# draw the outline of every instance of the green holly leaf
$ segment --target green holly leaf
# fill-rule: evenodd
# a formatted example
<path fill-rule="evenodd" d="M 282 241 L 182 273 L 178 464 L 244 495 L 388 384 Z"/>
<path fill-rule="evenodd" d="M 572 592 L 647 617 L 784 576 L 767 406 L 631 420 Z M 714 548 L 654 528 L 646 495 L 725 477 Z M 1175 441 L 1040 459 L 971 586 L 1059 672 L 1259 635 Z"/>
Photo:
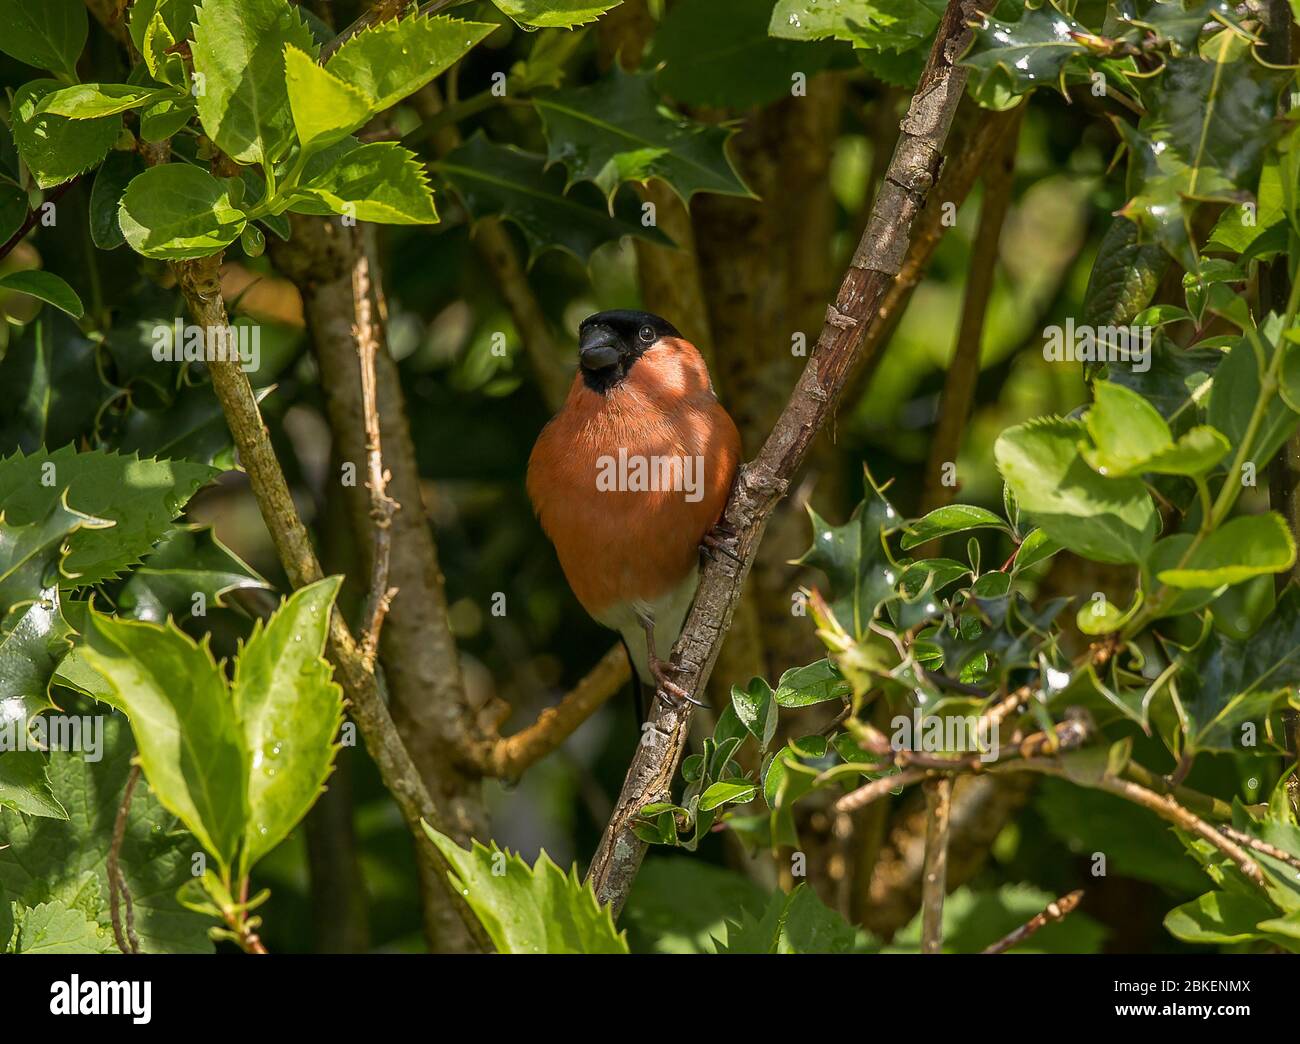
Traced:
<path fill-rule="evenodd" d="M 368 98 L 371 114 L 381 112 L 414 93 L 450 67 L 499 26 L 491 23 L 465 21 L 445 16 L 417 17 L 382 22 L 348 39 L 327 61 L 325 70 Z"/>
<path fill-rule="evenodd" d="M 546 249 L 564 250 L 586 263 L 597 246 L 630 234 L 664 246 L 672 243 L 657 227 L 642 225 L 638 205 L 625 196 L 610 214 L 602 204 L 598 193 L 577 185 L 571 193 L 565 191 L 565 177 L 559 169 L 546 169 L 545 157 L 506 146 L 493 145 L 480 133 L 431 166 L 453 186 L 473 219 L 496 215 L 515 224 L 523 234 L 528 247 L 530 264 Z"/>
<path fill-rule="evenodd" d="M 33 820 L 11 811 L 0 810 L 0 886 L 21 911 L 51 901 L 83 911 L 111 940 L 107 859 L 115 823 L 134 753 L 129 727 L 119 714 L 98 715 L 104 726 L 98 760 L 59 750 L 49 756 L 49 775 L 55 794 L 67 809 L 67 821 Z M 199 849 L 195 839 L 181 829 L 176 817 L 163 809 L 144 779 L 136 787 L 125 825 L 119 863 L 132 897 L 135 929 L 144 952 L 213 952 L 207 936 L 208 919 L 181 907 L 174 897 L 178 888 L 191 878 L 191 859 Z"/>
<path fill-rule="evenodd" d="M 1042 528 L 1051 539 L 1085 557 L 1103 562 L 1138 563 L 1144 561 L 1155 540 L 1159 522 L 1152 499 L 1140 479 L 1102 477 L 1088 465 L 1078 447 L 1087 434 L 1083 423 L 1059 418 L 1042 418 L 1005 430 L 995 443 L 994 454 L 1000 472 L 1017 499 L 1022 512 Z"/>
<path fill-rule="evenodd" d="M 1187 750 L 1240 751 L 1243 747 L 1243 723 L 1261 723 L 1259 732 L 1264 735 L 1263 722 L 1275 705 L 1286 699 L 1300 681 L 1300 589 L 1291 586 L 1278 601 L 1276 610 L 1252 636 L 1241 641 L 1214 631 L 1197 650 L 1177 676 L 1177 698 L 1185 725 Z"/>
<path fill-rule="evenodd" d="M 75 585 L 92 585 L 114 576 L 135 563 L 162 537 L 194 492 L 216 474 L 215 469 L 188 461 L 156 460 L 102 451 L 78 452 L 69 446 L 55 451 L 13 455 L 0 461 L 0 503 L 5 504 L 5 520 L 13 525 L 26 525 L 49 518 L 56 505 L 64 499 L 70 511 L 81 513 L 63 568 L 64 575 L 75 580 Z M 87 516 L 113 523 L 111 528 L 96 527 L 84 521 Z"/>
<path fill-rule="evenodd" d="M 88 21 L 86 9 L 79 0 L 0 0 L 0 23 L 5 28 L 0 37 L 0 50 L 23 63 L 62 75 L 71 80 L 76 80 L 76 64 L 88 36 Z"/>
<path fill-rule="evenodd" d="M 248 817 L 241 857 L 245 868 L 253 866 L 298 824 L 321 792 L 339 746 L 334 742 L 343 717 L 342 689 L 332 679 L 332 668 L 323 656 L 331 609 L 342 578 L 332 577 L 300 589 L 287 599 L 263 628 L 260 620 L 237 658 L 232 694 L 252 765 L 248 783 Z"/>
<path fill-rule="evenodd" d="M 169 616 L 180 618 L 193 614 L 196 595 L 202 595 L 202 609 L 225 606 L 224 596 L 234 591 L 271 588 L 266 581 L 222 544 L 211 527 L 194 525 L 173 527 L 134 571 L 116 599 L 119 614 L 134 619 L 162 624 Z"/>
<path fill-rule="evenodd" d="M 436 223 L 439 219 L 423 165 L 410 150 L 391 142 L 361 144 L 348 140 L 317 154 L 307 165 L 303 183 L 294 191 L 289 209 L 298 213 L 322 215 L 343 214 L 360 221 L 403 225 Z"/>
<path fill-rule="evenodd" d="M 683 0 L 669 9 L 653 38 L 651 62 L 664 64 L 657 76 L 658 87 L 677 101 L 689 105 L 720 107 L 744 107 L 767 104 L 790 96 L 796 72 L 809 77 L 826 67 L 832 54 L 829 47 L 775 38 L 768 33 L 769 13 L 749 0 Z"/>
<path fill-rule="evenodd" d="M 0 626 L 7 627 L 13 623 L 6 618 L 12 609 L 39 600 L 43 592 L 56 581 L 63 586 L 72 586 L 73 579 L 68 572 L 67 561 L 70 538 L 77 535 L 79 541 L 91 539 L 91 530 L 102 530 L 112 525 L 112 521 L 77 512 L 68 506 L 65 492 L 59 494 L 29 519 L 20 509 L 7 509 L 0 516 Z M 5 477 L 4 461 L 0 461 L 0 483 Z"/>
<path fill-rule="evenodd" d="M 494 5 L 525 29 L 558 27 L 568 28 L 593 22 L 606 12 L 619 5 L 623 0 L 493 0 Z"/>
<path fill-rule="evenodd" d="M 772 37 L 805 41 L 831 38 L 852 43 L 854 47 L 882 51 L 903 52 L 915 49 L 927 41 L 938 25 L 946 6 L 943 0 L 845 0 L 838 4 L 820 2 L 816 0 L 778 0 L 770 15 L 769 32 Z"/>
<path fill-rule="evenodd" d="M 972 69 L 970 80 L 973 92 L 981 99 L 1017 97 L 1045 85 L 1057 87 L 1063 93 L 1067 72 L 1085 68 L 1084 61 L 1091 51 L 1084 41 L 1096 38 L 1082 25 L 1049 2 L 1037 8 L 1026 7 L 1018 20 L 1010 23 L 986 14 L 975 28 L 971 44 L 960 63 Z"/>
<path fill-rule="evenodd" d="M 847 523 L 837 527 L 830 525 L 812 509 L 808 508 L 813 530 L 813 543 L 796 564 L 811 566 L 825 572 L 830 584 L 830 607 L 839 622 L 852 637 L 860 638 L 865 634 L 881 603 L 893 594 L 900 570 L 891 559 L 883 537 L 901 527 L 902 520 L 882 492 L 868 482 L 869 488 L 864 500 L 856 507 Z"/>
<path fill-rule="evenodd" d="M 451 865 L 449 880 L 463 895 L 500 953 L 628 953 L 626 933 L 616 931 L 610 909 L 598 902 L 590 884 L 583 883 L 574 867 L 567 875 L 543 852 L 531 868 L 518 855 L 473 841 L 468 851 L 426 824 L 423 830 Z"/>
<path fill-rule="evenodd" d="M 48 691 L 57 665 L 70 648 L 69 635 L 73 632 L 61 615 L 57 585 L 41 591 L 36 599 L 24 608 L 14 610 L 16 619 L 8 620 L 0 629 L 0 706 L 0 727 L 9 722 L 21 727 L 40 711 L 53 707 Z M 19 709 L 22 715 L 15 721 Z"/>
<path fill-rule="evenodd" d="M 1205 26 L 1214 23 L 1239 26 L 1239 19 L 1232 5 L 1224 0 L 1154 0 L 1140 13 L 1131 5 L 1123 5 L 1117 12 L 1117 22 L 1135 27 L 1142 31 L 1140 35 L 1153 35 L 1156 45 L 1171 45 L 1176 54 L 1195 53 L 1197 43 Z"/>
<path fill-rule="evenodd" d="M 203 169 L 186 163 L 169 163 L 147 169 L 131 181 L 121 199 L 119 211 L 119 225 L 126 240 L 137 253 L 150 258 L 173 260 L 206 257 L 221 250 L 238 238 L 246 224 L 245 214 L 233 204 L 230 194 L 231 180 L 218 179 Z"/>
<path fill-rule="evenodd" d="M 66 281 L 53 273 L 41 270 L 20 270 L 0 277 L 0 290 L 19 292 L 36 298 L 62 311 L 79 320 L 84 315 L 84 306 L 76 293 Z"/>
<path fill-rule="evenodd" d="M 160 803 L 179 818 L 224 869 L 232 868 L 248 821 L 249 756 L 224 676 L 205 643 L 197 644 L 170 622 L 162 626 L 113 618 L 92 611 L 88 615 L 81 658 L 106 681 L 112 692 L 111 704 L 130 717 L 144 773 Z"/>
<path fill-rule="evenodd" d="M 37 108 L 45 98 L 64 86 L 55 80 L 41 79 L 24 84 L 14 95 L 12 113 L 14 142 L 23 160 L 32 172 L 39 187 L 50 188 L 71 180 L 99 163 L 107 154 L 122 133 L 122 119 L 119 114 L 92 119 L 72 119 L 62 116 L 38 113 Z"/>
<path fill-rule="evenodd" d="M 1116 125 L 1131 152 L 1128 180 L 1130 199 L 1120 213 L 1137 223 L 1143 240 L 1155 241 L 1189 271 L 1197 271 L 1198 263 L 1190 223 L 1198 202 L 1236 203 L 1257 185 L 1265 153 L 1281 132 L 1282 124 L 1275 119 L 1277 98 L 1288 75 L 1233 52 L 1234 34 L 1224 31 L 1206 50 L 1205 55 L 1170 59 L 1147 99 L 1147 111 L 1136 127 L 1120 120 Z"/>
<path fill-rule="evenodd" d="M 294 126 L 286 84 L 285 49 L 288 44 L 314 57 L 320 52 L 301 14 L 284 0 L 202 0 L 192 46 L 199 118 L 207 134 L 225 154 L 242 163 L 271 163 L 283 157 L 294 141 Z"/>
<path fill-rule="evenodd" d="M 665 181 L 684 202 L 700 191 L 754 198 L 726 154 L 726 143 L 735 130 L 693 121 L 664 108 L 650 74 L 628 74 L 616 65 L 608 78 L 598 84 L 552 92 L 534 99 L 548 143 L 547 164 L 561 163 L 567 168 L 570 186 L 577 181 L 592 181 L 611 202 L 616 189 L 625 181 L 643 183 L 654 177 Z"/>

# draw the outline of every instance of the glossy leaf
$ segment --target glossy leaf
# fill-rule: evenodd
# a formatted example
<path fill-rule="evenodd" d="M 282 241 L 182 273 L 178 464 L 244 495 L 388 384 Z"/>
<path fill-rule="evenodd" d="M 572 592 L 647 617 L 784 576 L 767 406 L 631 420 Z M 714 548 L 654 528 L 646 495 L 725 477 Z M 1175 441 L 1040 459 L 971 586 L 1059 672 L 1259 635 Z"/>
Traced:
<path fill-rule="evenodd" d="M 548 143 L 547 164 L 561 163 L 568 171 L 569 182 L 592 181 L 610 200 L 621 183 L 660 178 L 686 203 L 699 191 L 736 196 L 753 196 L 741 180 L 727 154 L 726 145 L 733 131 L 727 128 L 695 122 L 665 110 L 649 74 L 627 74 L 616 64 L 608 79 L 591 86 L 560 90 L 534 99 Z"/>
<path fill-rule="evenodd" d="M 426 824 L 423 830 L 451 865 L 450 880 L 461 892 L 500 953 L 628 953 L 626 934 L 616 930 L 609 908 L 598 903 L 590 884 L 582 882 L 575 868 L 566 874 L 543 851 L 531 868 L 516 854 L 473 841 L 468 851 Z"/>
<path fill-rule="evenodd" d="M 937 27 L 945 7 L 943 0 L 842 0 L 840 4 L 822 3 L 817 0 L 779 0 L 771 13 L 769 31 L 773 37 L 805 41 L 831 38 L 852 43 L 854 47 L 881 51 L 902 52 L 917 48 L 927 40 Z"/>
<path fill-rule="evenodd" d="M 171 260 L 205 257 L 217 252 L 237 239 L 246 222 L 244 214 L 231 203 L 229 184 L 199 168 L 185 163 L 170 163 L 148 169 L 132 180 L 121 199 L 118 222 L 125 238 L 135 251 L 147 257 Z"/>
<path fill-rule="evenodd" d="M 620 4 L 623 0 L 492 0 L 499 10 L 508 15 L 524 28 L 571 27 L 593 22 L 606 12 Z"/>
<path fill-rule="evenodd" d="M 37 114 L 36 109 L 46 97 L 64 86 L 55 80 L 35 80 L 21 86 L 15 93 L 12 111 L 14 142 L 23 160 L 31 170 L 39 187 L 50 188 L 71 180 L 98 164 L 117 141 L 122 129 L 121 115 L 112 115 L 94 119 L 75 120 L 52 114 Z"/>
<path fill-rule="evenodd" d="M 248 780 L 248 818 L 241 858 L 247 868 L 278 844 L 305 815 L 322 790 L 338 748 L 335 741 L 343 715 L 343 695 L 323 654 L 332 607 L 341 579 L 334 576 L 294 592 L 262 628 L 260 620 L 237 658 L 232 690 L 235 713 L 241 725 L 251 771 Z"/>
<path fill-rule="evenodd" d="M 1063 91 L 1066 72 L 1083 66 L 1083 60 L 1091 53 L 1083 41 L 1093 37 L 1087 29 L 1048 0 L 1039 7 L 1025 7 L 1019 19 L 1010 23 L 986 14 L 974 30 L 971 46 L 962 59 L 962 64 L 971 67 L 971 86 L 978 96 L 984 97 L 999 94 L 1015 97 L 1041 86 L 1054 86 Z"/>
<path fill-rule="evenodd" d="M 1181 588 L 1214 588 L 1242 582 L 1258 575 L 1284 572 L 1294 563 L 1296 555 L 1295 542 L 1283 519 L 1272 511 L 1259 515 L 1241 516 L 1230 520 L 1213 532 L 1193 550 L 1180 567 L 1161 571 L 1156 576 L 1162 583 Z"/>
<path fill-rule="evenodd" d="M 52 92 L 44 96 L 34 109 L 37 114 L 51 114 L 74 119 L 90 119 L 113 115 L 143 107 L 173 93 L 169 90 L 126 84 L 81 84 Z"/>
<path fill-rule="evenodd" d="M 89 26 L 86 9 L 79 0 L 0 0 L 0 23 L 5 28 L 0 37 L 0 50 L 26 64 L 76 78 L 76 63 L 87 39 Z"/>
<path fill-rule="evenodd" d="M 324 147 L 345 138 L 368 121 L 372 111 L 371 100 L 365 93 L 317 63 L 313 57 L 289 44 L 285 49 L 284 57 L 288 97 L 298 139 L 303 148 Z"/>
<path fill-rule="evenodd" d="M 317 155 L 308 165 L 303 184 L 297 189 L 290 207 L 294 212 L 310 214 L 343 214 L 360 221 L 402 225 L 435 223 L 438 217 L 425 170 L 412 152 L 395 143 L 385 142 L 362 144 L 349 140 Z"/>
<path fill-rule="evenodd" d="M 224 596 L 235 591 L 271 588 L 268 583 L 220 542 L 211 527 L 177 526 L 168 532 L 141 564 L 131 572 L 130 578 L 117 597 L 118 610 L 123 616 L 162 624 L 169 615 L 181 618 L 192 614 L 196 595 L 201 595 L 204 609 L 225 606 Z"/>
<path fill-rule="evenodd" d="M 937 508 L 918 520 L 908 523 L 900 544 L 905 550 L 949 534 L 980 528 L 995 528 L 1007 531 L 1009 527 L 1004 519 L 986 509 L 970 505 L 955 504 Z"/>

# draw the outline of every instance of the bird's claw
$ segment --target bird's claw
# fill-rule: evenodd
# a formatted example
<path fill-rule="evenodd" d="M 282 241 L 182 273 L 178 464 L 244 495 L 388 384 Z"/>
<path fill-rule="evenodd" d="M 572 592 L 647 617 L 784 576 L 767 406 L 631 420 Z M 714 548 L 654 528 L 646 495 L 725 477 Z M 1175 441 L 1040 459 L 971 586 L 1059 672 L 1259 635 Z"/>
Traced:
<path fill-rule="evenodd" d="M 715 552 L 723 554 L 740 564 L 741 559 L 738 554 L 739 538 L 736 530 L 723 520 L 719 520 L 712 528 L 705 533 L 701 539 L 701 551 L 704 555 L 712 560 Z"/>
<path fill-rule="evenodd" d="M 671 706 L 680 706 L 682 701 L 701 707 L 707 705 L 696 699 L 686 690 L 672 681 L 669 675 L 684 669 L 669 661 L 664 661 L 652 657 L 649 666 L 656 683 L 658 695 Z"/>

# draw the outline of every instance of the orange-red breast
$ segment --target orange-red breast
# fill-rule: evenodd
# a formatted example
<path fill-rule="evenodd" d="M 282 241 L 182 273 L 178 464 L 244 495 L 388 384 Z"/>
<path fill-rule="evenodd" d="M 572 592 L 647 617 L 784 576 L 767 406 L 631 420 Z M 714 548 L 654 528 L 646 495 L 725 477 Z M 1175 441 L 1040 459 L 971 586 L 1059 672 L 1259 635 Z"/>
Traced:
<path fill-rule="evenodd" d="M 663 318 L 639 311 L 608 311 L 584 319 L 579 331 L 579 369 L 560 412 L 544 427 L 530 456 L 526 486 L 542 526 L 555 546 L 562 569 L 576 597 L 594 620 L 622 634 L 640 681 L 674 695 L 686 695 L 665 676 L 665 667 L 697 588 L 701 544 L 720 518 L 740 459 L 740 439 L 736 426 L 714 393 L 705 364 L 698 350 Z"/>

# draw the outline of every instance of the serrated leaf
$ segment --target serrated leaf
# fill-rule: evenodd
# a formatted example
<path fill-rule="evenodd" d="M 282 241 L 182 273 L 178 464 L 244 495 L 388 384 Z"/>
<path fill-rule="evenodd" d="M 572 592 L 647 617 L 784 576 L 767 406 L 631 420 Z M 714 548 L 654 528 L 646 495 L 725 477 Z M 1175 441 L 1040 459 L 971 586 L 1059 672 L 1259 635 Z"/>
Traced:
<path fill-rule="evenodd" d="M 1191 215 L 1198 201 L 1233 202 L 1256 185 L 1266 149 L 1282 130 L 1275 118 L 1277 97 L 1285 77 L 1280 71 L 1266 68 L 1248 55 L 1237 60 L 1231 53 L 1232 34 L 1225 32 L 1205 56 L 1172 57 L 1156 82 L 1145 114 L 1135 127 L 1123 121 L 1115 123 L 1132 154 L 1128 175 L 1130 199 L 1120 213 L 1137 223 L 1144 240 L 1155 240 L 1190 272 L 1199 267 L 1190 228 Z"/>
<path fill-rule="evenodd" d="M 199 645 L 170 623 L 163 627 L 90 613 L 81 654 L 87 664 L 106 680 L 113 693 L 112 703 L 130 717 L 144 773 L 160 803 L 179 818 L 223 868 L 232 868 L 248 817 L 247 788 L 249 757 L 225 680 L 206 645 Z"/>
<path fill-rule="evenodd" d="M 1083 556 L 1102 562 L 1142 562 L 1153 544 L 1159 523 L 1152 499 L 1140 480 L 1132 478 L 1106 478 L 1090 468 L 1077 447 L 1087 433 L 1083 423 L 1056 418 L 1045 418 L 1005 430 L 995 443 L 994 454 L 1000 472 L 1014 493 L 1023 512 L 1038 524 L 1053 540 Z"/>
<path fill-rule="evenodd" d="M 118 714 L 98 715 L 103 724 L 101 757 L 96 761 L 75 753 L 53 752 L 49 759 L 49 775 L 54 792 L 67 809 L 67 821 L 34 820 L 0 809 L 0 884 L 20 909 L 54 900 L 81 909 L 107 933 L 110 929 L 109 892 L 106 864 L 115 821 L 134 753 L 127 724 Z M 132 896 L 135 930 L 144 952 L 212 952 L 207 935 L 208 920 L 182 908 L 174 898 L 178 887 L 190 877 L 191 856 L 198 850 L 194 838 L 180 830 L 177 820 L 160 806 L 146 782 L 142 780 L 135 790 L 126 823 L 119 863 Z"/>
<path fill-rule="evenodd" d="M 425 823 L 424 831 L 451 865 L 450 881 L 463 895 L 500 953 L 628 953 L 626 934 L 615 930 L 610 908 L 599 903 L 590 885 L 582 882 L 574 868 L 566 875 L 543 851 L 531 868 L 516 854 L 473 841 L 467 851 Z"/>
<path fill-rule="evenodd" d="M 102 451 L 76 452 L 70 445 L 55 451 L 13 455 L 0 461 L 0 503 L 5 504 L 5 517 L 15 526 L 46 518 L 65 493 L 70 509 L 114 523 L 111 528 L 90 528 L 85 522 L 70 541 L 71 549 L 63 565 L 63 572 L 81 585 L 99 583 L 135 563 L 168 529 L 193 493 L 216 473 L 214 469 L 186 461 L 152 460 Z"/>
<path fill-rule="evenodd" d="M 56 583 L 71 586 L 66 562 L 69 539 L 82 531 L 108 528 L 113 522 L 75 511 L 68 506 L 65 493 L 60 493 L 28 516 L 17 509 L 7 509 L 0 517 L 0 626 L 10 626 L 6 616 L 14 607 L 37 601 L 48 587 Z M 0 483 L 6 477 L 0 462 Z M 82 539 L 87 538 L 92 534 L 82 532 Z"/>
<path fill-rule="evenodd" d="M 296 189 L 289 209 L 295 212 L 315 215 L 344 214 L 361 221 L 402 225 L 435 223 L 439 220 L 426 174 L 414 153 L 396 143 L 386 142 L 363 144 L 346 141 L 318 154 L 308 165 L 303 184 Z"/>
<path fill-rule="evenodd" d="M 490 143 L 481 132 L 431 166 L 451 183 L 473 219 L 496 215 L 517 225 L 527 242 L 530 263 L 546 249 L 565 250 L 585 263 L 599 245 L 631 234 L 665 246 L 672 242 L 656 228 L 642 225 L 639 206 L 627 198 L 617 202 L 612 216 L 600 203 L 599 194 L 593 190 L 583 193 L 583 185 L 566 194 L 564 174 L 558 169 L 547 170 L 545 157 Z"/>
<path fill-rule="evenodd" d="M 751 198 L 753 194 L 741 180 L 725 150 L 733 130 L 688 120 L 663 108 L 650 74 L 628 74 L 617 63 L 606 80 L 590 86 L 556 91 L 534 99 L 548 143 L 547 164 L 561 163 L 567 170 L 569 182 L 592 181 L 611 201 L 618 186 L 627 181 L 643 183 L 653 177 L 665 181 L 685 203 L 700 191 Z"/>
<path fill-rule="evenodd" d="M 16 619 L 6 620 L 0 631 L 0 727 L 24 728 L 34 715 L 53 706 L 47 693 L 57 665 L 70 647 L 69 636 L 72 632 L 61 613 L 57 586 L 50 586 L 41 591 L 31 604 L 15 611 Z"/>
<path fill-rule="evenodd" d="M 117 952 L 112 937 L 79 909 L 54 901 L 23 910 L 17 924 L 14 953 L 81 954 L 96 954 Z"/>
<path fill-rule="evenodd" d="M 204 526 L 175 526 L 156 546 L 140 566 L 133 570 L 128 581 L 117 597 L 118 613 L 133 619 L 162 623 L 170 615 L 180 618 L 192 612 L 196 595 L 201 595 L 204 608 L 225 606 L 224 596 L 235 590 L 271 589 L 268 583 L 220 542 L 212 528 Z"/>
<path fill-rule="evenodd" d="M 46 96 L 64 86 L 55 80 L 35 80 L 23 85 L 15 93 L 12 111 L 14 143 L 41 188 L 54 187 L 72 179 L 98 164 L 117 140 L 123 128 L 120 114 L 95 119 L 75 120 L 51 114 L 37 114 L 36 108 Z"/>
<path fill-rule="evenodd" d="M 741 920 L 727 922 L 725 939 L 718 940 L 717 949 L 719 953 L 768 954 L 823 953 L 849 953 L 866 949 L 866 938 L 862 933 L 825 905 L 807 885 L 801 883 L 788 895 L 778 891 L 771 896 L 761 916 L 755 917 L 748 909 L 742 910 Z"/>
<path fill-rule="evenodd" d="M 133 43 L 142 53 L 146 52 L 146 35 L 151 24 L 157 19 L 166 27 L 173 41 L 182 41 L 190 37 L 200 0 L 133 0 L 130 10 L 129 30 Z"/>
<path fill-rule="evenodd" d="M 852 43 L 854 47 L 879 51 L 904 52 L 918 48 L 927 41 L 938 25 L 946 6 L 943 0 L 844 0 L 838 4 L 807 0 L 779 0 L 770 15 L 769 31 L 773 37 L 797 40 L 818 40 L 832 38 Z"/>
<path fill-rule="evenodd" d="M 229 183 L 213 176 L 204 170 L 186 163 L 169 163 L 147 169 L 131 181 L 121 199 L 119 210 L 119 225 L 126 240 L 136 252 L 150 258 L 176 260 L 210 256 L 236 240 L 246 224 L 245 214 L 232 204 Z"/>
<path fill-rule="evenodd" d="M 1292 585 L 1278 601 L 1276 610 L 1253 635 L 1243 641 L 1213 632 L 1177 676 L 1177 697 L 1186 721 L 1187 750 L 1242 750 L 1241 724 L 1248 721 L 1262 722 L 1274 705 L 1300 683 L 1300 592 Z"/>
<path fill-rule="evenodd" d="M 342 689 L 332 679 L 332 667 L 322 658 L 331 611 L 342 578 L 330 577 L 294 592 L 262 628 L 260 620 L 237 658 L 232 692 L 250 761 L 247 827 L 241 856 L 244 867 L 251 867 L 294 828 L 315 802 L 331 770 L 338 747 L 334 742 L 343 717 Z"/>
<path fill-rule="evenodd" d="M 176 93 L 168 88 L 156 88 L 137 85 L 111 84 L 80 84 L 55 91 L 44 95 L 34 110 L 36 114 L 51 114 L 74 119 L 90 119 L 113 115 L 139 108 Z"/>
<path fill-rule="evenodd" d="M 0 23 L 5 28 L 0 37 L 0 50 L 26 64 L 60 73 L 75 81 L 77 60 L 86 42 L 89 28 L 86 10 L 80 0 L 0 0 Z"/>
<path fill-rule="evenodd" d="M 1048 2 L 1036 8 L 1026 6 L 1018 20 L 1010 23 L 985 14 L 974 30 L 971 46 L 960 62 L 972 69 L 971 86 L 977 96 L 988 96 L 991 92 L 1015 97 L 1041 86 L 1051 86 L 1063 91 L 1066 72 L 1082 65 L 1090 50 L 1081 40 L 1093 37 L 1083 25 Z"/>
<path fill-rule="evenodd" d="M 304 149 L 327 146 L 347 137 L 369 119 L 372 109 L 370 101 L 366 94 L 317 63 L 315 59 L 289 44 L 285 49 L 286 86 L 298 140 Z"/>
<path fill-rule="evenodd" d="M 84 315 L 84 306 L 76 293 L 66 281 L 53 273 L 41 270 L 20 270 L 0 277 L 0 290 L 22 293 L 33 297 L 54 307 L 79 320 Z"/>
<path fill-rule="evenodd" d="M 681 0 L 669 9 L 654 35 L 651 62 L 664 63 L 657 76 L 658 87 L 677 101 L 688 105 L 744 107 L 770 103 L 790 96 L 796 72 L 810 77 L 825 67 L 831 56 L 829 45 L 815 45 L 774 38 L 768 34 L 769 11 L 749 0 Z"/>
<path fill-rule="evenodd" d="M 830 606 L 840 624 L 856 639 L 866 633 L 881 603 L 893 594 L 898 572 L 884 545 L 883 535 L 900 527 L 902 520 L 883 494 L 869 487 L 866 497 L 855 509 L 848 522 L 840 526 L 831 526 L 809 507 L 809 513 L 813 530 L 813 544 L 796 563 L 822 569 L 830 582 Z"/>
<path fill-rule="evenodd" d="M 592 22 L 608 11 L 620 4 L 623 0 L 492 0 L 496 7 L 526 29 L 537 28 L 567 28 Z"/>
<path fill-rule="evenodd" d="M 368 98 L 372 113 L 383 111 L 412 94 L 441 74 L 499 26 L 491 23 L 472 22 L 444 16 L 416 17 L 381 22 L 348 39 L 327 61 L 325 70 Z"/>
<path fill-rule="evenodd" d="M 286 83 L 284 49 L 289 44 L 314 57 L 319 49 L 299 12 L 283 0 L 202 0 L 192 46 L 195 73 L 202 78 L 196 104 L 204 130 L 224 153 L 242 163 L 270 163 L 284 156 L 295 138 Z"/>

